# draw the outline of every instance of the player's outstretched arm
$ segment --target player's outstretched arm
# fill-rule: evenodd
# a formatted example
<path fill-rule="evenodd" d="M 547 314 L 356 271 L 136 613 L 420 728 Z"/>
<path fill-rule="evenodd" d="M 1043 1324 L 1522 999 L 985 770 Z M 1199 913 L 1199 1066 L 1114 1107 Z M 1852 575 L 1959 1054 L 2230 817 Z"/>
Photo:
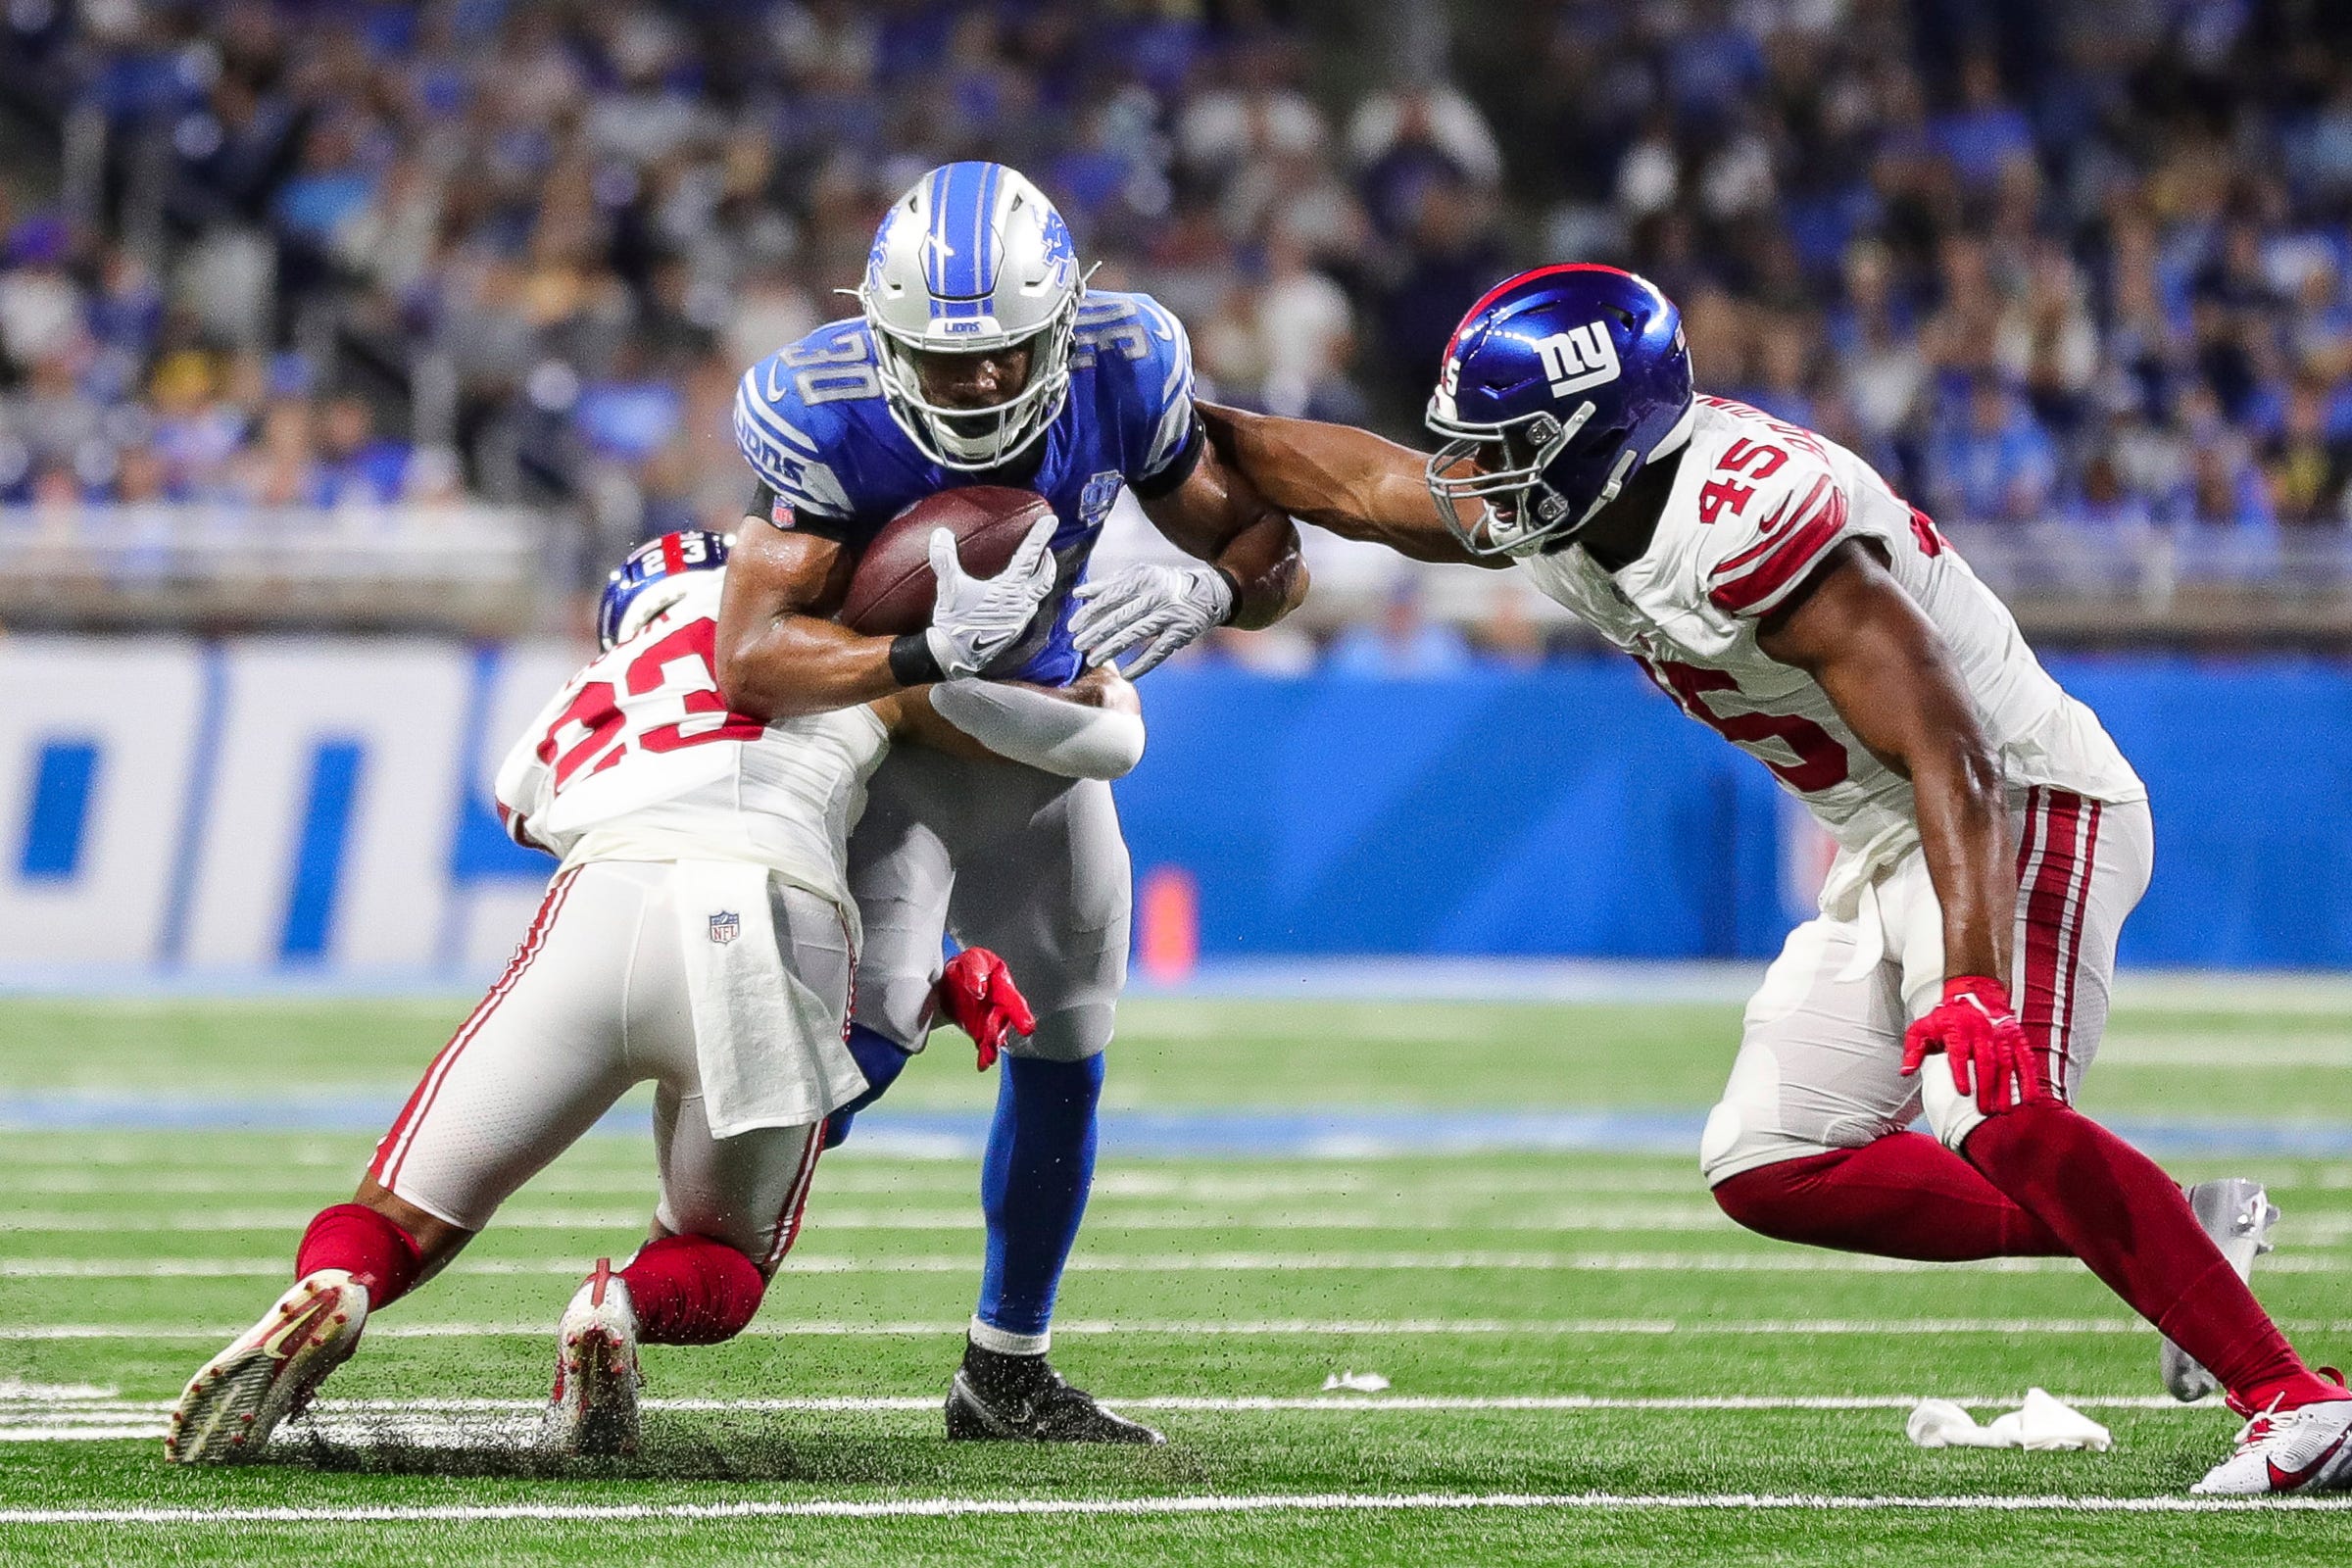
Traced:
<path fill-rule="evenodd" d="M 1309 580 L 1291 517 L 1272 507 L 1199 435 L 1199 450 L 1183 479 L 1167 492 L 1141 497 L 1144 512 L 1166 537 L 1205 566 L 1138 564 L 1076 589 L 1081 606 L 1070 626 L 1074 641 L 1092 666 L 1103 666 L 1129 651 L 1140 650 L 1126 670 L 1138 677 L 1215 626 L 1228 624 L 1253 629 L 1271 624 L 1303 601 Z"/>
<path fill-rule="evenodd" d="M 807 532 L 782 530 L 760 518 L 747 516 L 728 560 L 716 638 L 715 662 L 720 689 L 731 710 L 769 720 L 856 706 L 905 688 L 892 666 L 892 637 L 861 635 L 823 617 L 841 603 L 853 572 L 854 557 L 840 542 Z"/>
<path fill-rule="evenodd" d="M 1426 455 L 1355 427 L 1262 415 L 1198 402 L 1213 450 L 1274 508 L 1343 537 L 1378 543 L 1413 560 L 1504 568 L 1508 560 L 1472 556 L 1446 527 L 1426 485 Z"/>
<path fill-rule="evenodd" d="M 1758 643 L 1769 657 L 1806 671 L 1818 682 L 1852 731 L 1874 755 L 1912 783 L 1927 865 L 1943 913 L 1945 976 L 2004 978 L 2008 976 L 2015 898 L 2015 862 L 2001 767 L 1942 636 L 1864 541 L 1848 540 L 1832 548 L 1806 582 L 1760 625 Z"/>
<path fill-rule="evenodd" d="M 1016 682 L 956 681 L 913 689 L 877 702 L 872 706 L 894 737 L 965 758 L 1004 757 L 1063 777 L 1112 779 L 1126 775 L 1141 759 L 1146 739 L 1140 705 L 1132 685 L 1111 668 L 1094 669 L 1067 687 L 1051 688 Z"/>

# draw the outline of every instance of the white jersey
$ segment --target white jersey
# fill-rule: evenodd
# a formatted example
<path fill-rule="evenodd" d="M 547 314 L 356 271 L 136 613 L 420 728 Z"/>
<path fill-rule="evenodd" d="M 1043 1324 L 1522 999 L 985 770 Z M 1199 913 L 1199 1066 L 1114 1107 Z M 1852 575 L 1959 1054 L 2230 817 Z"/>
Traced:
<path fill-rule="evenodd" d="M 1613 575 L 1574 546 L 1516 563 L 1540 588 L 1637 659 L 1685 710 L 1763 761 L 1806 806 L 1842 849 L 1821 897 L 1825 910 L 1848 909 L 1864 884 L 1919 843 L 1912 787 L 1861 745 L 1813 677 L 1764 654 L 1757 628 L 1839 540 L 1868 537 L 1884 546 L 1892 575 L 1936 625 L 1950 650 L 2013 789 L 2043 785 L 2106 802 L 2144 801 L 2144 787 L 2090 710 L 2067 695 L 2039 664 L 2007 611 L 1935 529 L 1857 456 L 1828 439 L 1727 399 L 1699 398 L 1692 434 L 1648 551 Z"/>
<path fill-rule="evenodd" d="M 715 632 L 723 572 L 692 573 L 681 600 L 577 672 L 532 723 L 500 767 L 494 790 L 501 818 L 516 841 L 553 852 L 567 869 L 595 861 L 718 861 L 757 864 L 837 906 L 853 933 L 858 928 L 846 875 L 848 833 L 863 809 L 865 783 L 887 748 L 888 734 L 870 708 L 858 707 L 767 722 L 731 712 L 719 691 L 714 666 Z"/>

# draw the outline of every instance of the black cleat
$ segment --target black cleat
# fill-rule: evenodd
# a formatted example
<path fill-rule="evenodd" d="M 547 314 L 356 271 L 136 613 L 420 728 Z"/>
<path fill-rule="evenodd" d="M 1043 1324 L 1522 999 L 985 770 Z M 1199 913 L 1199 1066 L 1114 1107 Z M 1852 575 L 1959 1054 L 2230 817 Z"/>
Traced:
<path fill-rule="evenodd" d="M 965 1357 L 953 1378 L 945 1408 L 947 1437 L 952 1441 L 993 1441 L 1161 1445 L 1166 1441 L 1159 1432 L 1118 1414 L 1063 1380 L 1043 1355 L 1006 1354 L 968 1345 Z"/>

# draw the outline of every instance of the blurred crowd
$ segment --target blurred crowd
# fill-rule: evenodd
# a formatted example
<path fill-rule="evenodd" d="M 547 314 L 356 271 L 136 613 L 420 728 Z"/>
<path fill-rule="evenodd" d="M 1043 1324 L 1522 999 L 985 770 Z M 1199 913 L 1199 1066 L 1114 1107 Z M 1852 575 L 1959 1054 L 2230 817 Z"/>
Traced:
<path fill-rule="evenodd" d="M 1426 60 L 1383 46 L 1422 10 L 1234 0 L 442 0 L 415 7 L 346 0 L 13 0 L 0 32 L 0 501 L 188 499 L 318 506 L 470 497 L 577 507 L 612 536 L 734 519 L 749 485 L 725 436 L 725 409 L 741 368 L 846 308 L 881 208 L 926 167 L 958 156 L 1015 163 L 1057 199 L 1102 285 L 1151 289 L 1190 324 L 1203 388 L 1222 399 L 1413 433 L 1430 375 L 1457 313 L 1510 268 L 1569 256 L 1637 266 L 1683 303 L 1703 386 L 1823 429 L 1872 459 L 1913 499 L 1949 521 L 2287 531 L 2341 526 L 2352 454 L 2352 11 L 2338 0 L 1536 0 L 1461 7 Z"/>

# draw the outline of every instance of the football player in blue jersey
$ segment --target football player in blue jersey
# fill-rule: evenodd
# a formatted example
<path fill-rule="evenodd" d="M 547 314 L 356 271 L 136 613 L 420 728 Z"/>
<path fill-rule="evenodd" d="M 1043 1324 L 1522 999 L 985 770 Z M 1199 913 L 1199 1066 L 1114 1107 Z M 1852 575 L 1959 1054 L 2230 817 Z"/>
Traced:
<path fill-rule="evenodd" d="M 1095 662 L 1130 655 L 1137 675 L 1216 625 L 1265 626 L 1289 612 L 1306 591 L 1296 529 L 1216 455 L 1195 410 L 1186 332 L 1148 295 L 1090 291 L 1063 220 L 1031 181 L 1004 166 L 967 161 L 932 171 L 893 205 L 874 238 L 855 317 L 821 327 L 750 369 L 738 389 L 734 432 L 761 483 L 731 557 L 717 647 L 719 680 L 734 710 L 770 717 L 867 701 L 909 685 L 996 676 L 1060 686 Z M 851 1040 L 873 1100 L 924 1043 L 945 935 L 1003 954 L 1035 1007 L 1036 1030 L 1009 1044 L 981 1181 L 988 1237 L 979 1299 L 946 1407 L 950 1438 L 1154 1443 L 1160 1438 L 1064 1383 L 1047 1361 L 1054 1295 L 1091 1188 L 1098 1102 L 1129 948 L 1130 865 L 1108 786 L 1005 763 L 955 760 L 906 747 L 881 764 L 851 847 L 851 879 L 865 927 Z M 941 490 L 974 483 L 1025 487 L 1052 504 L 1051 585 L 1009 652 L 988 657 L 987 598 L 937 537 L 943 608 L 928 630 L 895 638 L 861 635 L 828 619 L 867 540 L 906 505 Z M 1200 564 L 1141 564 L 1090 583 L 1088 557 L 1121 489 L 1133 490 L 1152 522 Z M 1005 594 L 1006 612 L 1029 617 L 1030 600 Z"/>

